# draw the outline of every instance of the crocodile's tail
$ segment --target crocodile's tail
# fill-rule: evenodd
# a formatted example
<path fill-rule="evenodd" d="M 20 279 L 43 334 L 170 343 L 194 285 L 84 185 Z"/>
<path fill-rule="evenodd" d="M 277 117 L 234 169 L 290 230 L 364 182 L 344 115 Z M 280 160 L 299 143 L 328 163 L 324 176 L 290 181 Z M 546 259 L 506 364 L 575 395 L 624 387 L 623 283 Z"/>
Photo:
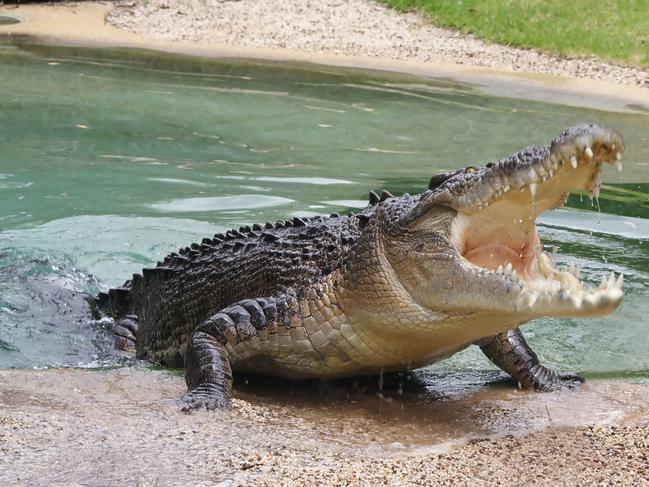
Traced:
<path fill-rule="evenodd" d="M 131 290 L 130 281 L 120 287 L 111 289 L 107 292 L 100 292 L 95 300 L 97 309 L 100 313 L 116 318 L 122 317 L 130 313 L 131 307 Z"/>
<path fill-rule="evenodd" d="M 148 347 L 146 339 L 155 335 L 146 331 L 147 321 L 140 321 L 141 316 L 153 317 L 148 323 L 155 328 L 158 323 L 155 318 L 159 310 L 165 284 L 177 274 L 177 270 L 164 263 L 159 263 L 156 268 L 143 268 L 141 274 L 133 274 L 132 279 L 125 282 L 122 286 L 110 289 L 107 293 L 101 293 L 95 298 L 97 314 L 110 317 L 114 320 L 113 332 L 115 337 L 115 345 L 117 349 L 138 353 L 138 358 L 148 358 L 147 350 L 155 345 Z"/>
<path fill-rule="evenodd" d="M 134 358 L 136 351 L 138 324 L 138 317 L 131 312 L 132 291 L 131 281 L 127 281 L 123 286 L 111 289 L 107 292 L 101 292 L 96 296 L 91 304 L 93 315 L 98 319 L 107 316 L 113 319 L 112 331 L 115 350 L 119 351 L 127 357 Z"/>
<path fill-rule="evenodd" d="M 154 314 L 158 303 L 158 299 L 166 282 L 174 277 L 177 273 L 176 269 L 170 268 L 160 262 L 156 268 L 143 268 L 141 274 L 136 273 L 120 287 L 112 288 L 107 292 L 100 292 L 95 299 L 96 309 L 99 314 L 118 320 L 127 317 L 138 315 L 142 312 L 148 315 Z"/>

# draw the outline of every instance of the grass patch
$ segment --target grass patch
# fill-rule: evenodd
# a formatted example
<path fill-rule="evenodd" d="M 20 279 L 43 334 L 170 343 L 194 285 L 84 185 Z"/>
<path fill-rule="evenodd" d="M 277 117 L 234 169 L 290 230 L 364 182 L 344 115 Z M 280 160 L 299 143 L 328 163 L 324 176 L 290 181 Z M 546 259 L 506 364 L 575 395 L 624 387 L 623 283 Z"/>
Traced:
<path fill-rule="evenodd" d="M 649 0 L 411 0 L 380 0 L 385 4 L 400 10 L 419 10 L 431 18 L 435 24 L 460 30 L 484 39 L 502 44 L 539 49 L 557 54 L 583 56 L 594 55 L 604 60 L 626 63 L 649 67 Z"/>

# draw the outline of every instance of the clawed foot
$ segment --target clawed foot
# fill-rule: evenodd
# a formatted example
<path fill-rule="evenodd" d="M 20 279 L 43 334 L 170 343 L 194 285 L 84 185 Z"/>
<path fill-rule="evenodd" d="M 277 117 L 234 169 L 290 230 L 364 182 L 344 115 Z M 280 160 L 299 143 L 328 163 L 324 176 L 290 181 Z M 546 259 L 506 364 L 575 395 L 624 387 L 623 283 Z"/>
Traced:
<path fill-rule="evenodd" d="M 135 353 L 136 349 L 136 338 L 138 326 L 137 317 L 133 315 L 130 315 L 117 321 L 113 327 L 112 331 L 114 336 L 115 349 L 131 353 Z"/>
<path fill-rule="evenodd" d="M 574 389 L 586 380 L 580 374 L 568 372 L 564 373 L 558 372 L 540 365 L 530 370 L 530 380 L 521 384 L 522 387 L 547 392 L 568 389 Z"/>
<path fill-rule="evenodd" d="M 231 407 L 231 399 L 225 395 L 221 389 L 207 385 L 200 385 L 189 392 L 180 400 L 181 410 L 189 412 L 189 411 L 202 409 L 211 410 L 229 408 Z"/>

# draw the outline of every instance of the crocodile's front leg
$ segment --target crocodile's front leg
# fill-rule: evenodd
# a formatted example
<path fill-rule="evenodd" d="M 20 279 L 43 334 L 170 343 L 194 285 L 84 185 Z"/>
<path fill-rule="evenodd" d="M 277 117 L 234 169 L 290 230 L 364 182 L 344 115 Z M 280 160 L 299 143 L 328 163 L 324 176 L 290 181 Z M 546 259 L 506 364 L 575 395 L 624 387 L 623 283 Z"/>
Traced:
<path fill-rule="evenodd" d="M 195 330 L 188 344 L 186 355 L 185 377 L 189 392 L 181 399 L 182 410 L 201 409 L 199 408 L 213 409 L 231 406 L 232 374 L 229 351 L 241 343 L 258 339 L 257 331 L 266 327 L 269 322 L 273 322 L 277 315 L 277 309 L 284 301 L 269 300 L 261 298 L 244 300 L 220 311 L 207 320 Z"/>
<path fill-rule="evenodd" d="M 519 329 L 515 329 L 492 337 L 486 338 L 477 342 L 483 352 L 492 362 L 514 378 L 523 388 L 544 391 L 558 390 L 567 387 L 573 387 L 584 380 L 580 375 L 572 373 L 559 373 L 541 365 L 537 355 L 528 345 Z"/>

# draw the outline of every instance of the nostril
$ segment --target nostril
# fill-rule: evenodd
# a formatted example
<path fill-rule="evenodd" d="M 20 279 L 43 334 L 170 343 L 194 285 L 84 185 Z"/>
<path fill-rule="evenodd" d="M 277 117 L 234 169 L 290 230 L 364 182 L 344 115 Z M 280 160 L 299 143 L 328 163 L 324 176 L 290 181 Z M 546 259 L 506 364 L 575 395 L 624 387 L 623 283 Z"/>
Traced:
<path fill-rule="evenodd" d="M 437 174 L 432 177 L 429 183 L 429 189 L 431 190 L 436 188 L 451 177 L 452 173 L 447 172 L 445 173 Z"/>
<path fill-rule="evenodd" d="M 461 169 L 456 169 L 458 170 L 449 171 L 437 174 L 433 176 L 430 180 L 428 188 L 429 190 L 433 190 L 451 178 L 459 174 L 463 174 L 465 170 Z"/>

